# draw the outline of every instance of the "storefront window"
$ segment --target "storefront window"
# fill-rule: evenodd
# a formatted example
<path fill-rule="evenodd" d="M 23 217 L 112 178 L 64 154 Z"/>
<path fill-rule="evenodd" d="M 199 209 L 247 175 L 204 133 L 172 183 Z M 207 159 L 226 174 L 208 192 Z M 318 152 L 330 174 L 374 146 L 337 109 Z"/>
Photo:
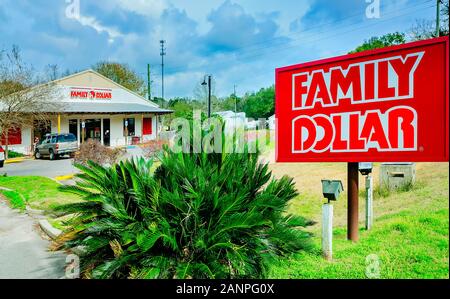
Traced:
<path fill-rule="evenodd" d="M 133 118 L 125 118 L 123 122 L 124 134 L 124 136 L 135 136 L 135 119 Z"/>
<path fill-rule="evenodd" d="M 69 122 L 69 133 L 70 133 L 77 137 L 78 139 L 77 135 L 78 137 L 78 123 L 77 119 L 70 119 Z"/>

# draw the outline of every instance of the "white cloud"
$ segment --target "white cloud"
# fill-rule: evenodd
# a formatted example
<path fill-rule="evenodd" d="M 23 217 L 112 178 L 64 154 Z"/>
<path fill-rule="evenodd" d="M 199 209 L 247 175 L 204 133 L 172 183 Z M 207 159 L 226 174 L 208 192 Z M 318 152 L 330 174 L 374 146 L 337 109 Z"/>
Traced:
<path fill-rule="evenodd" d="M 176 73 L 165 77 L 165 81 L 166 95 L 173 96 L 173 95 L 183 97 L 183 96 L 194 97 L 194 91 L 196 87 L 201 81 L 205 74 L 203 72 L 189 71 L 188 72 Z M 156 86 L 157 90 L 155 90 L 156 94 L 160 94 L 162 92 L 159 90 L 161 87 L 159 83 L 159 78 L 157 78 Z"/>
<path fill-rule="evenodd" d="M 149 16 L 155 18 L 161 17 L 162 12 L 170 5 L 164 0 L 117 0 L 117 4 L 122 8 L 129 11 L 142 15 Z"/>
<path fill-rule="evenodd" d="M 116 38 L 124 35 L 118 31 L 118 30 L 114 28 L 101 25 L 95 18 L 96 17 L 84 16 L 80 15 L 80 17 L 76 19 L 78 22 L 84 26 L 87 26 L 92 28 L 98 32 L 99 33 L 103 33 L 103 32 L 107 33 L 109 37 L 108 41 L 109 43 L 113 43 Z"/>

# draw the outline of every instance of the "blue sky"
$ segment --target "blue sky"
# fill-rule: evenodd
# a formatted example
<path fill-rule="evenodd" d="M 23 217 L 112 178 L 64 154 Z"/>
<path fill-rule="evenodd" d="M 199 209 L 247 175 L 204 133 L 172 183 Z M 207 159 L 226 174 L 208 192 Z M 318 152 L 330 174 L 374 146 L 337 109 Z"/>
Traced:
<path fill-rule="evenodd" d="M 193 97 L 195 88 L 203 79 L 204 74 L 213 74 L 215 81 L 215 92 L 219 97 L 231 94 L 236 83 L 238 95 L 274 84 L 274 68 L 347 53 L 369 37 L 395 31 L 407 31 L 417 19 L 433 19 L 435 14 L 434 0 L 380 0 L 380 18 L 366 18 L 366 7 L 371 4 L 361 0 L 195 0 L 0 0 L 0 48 L 9 48 L 14 44 L 19 46 L 26 61 L 30 63 L 38 70 L 44 70 L 48 64 L 57 64 L 60 70 L 84 70 L 100 60 L 115 61 L 128 64 L 146 79 L 146 64 L 150 62 L 153 72 L 153 95 L 160 96 L 161 92 L 159 40 L 165 39 L 167 48 L 165 85 L 166 97 L 182 96 Z M 73 2 L 79 2 L 79 15 L 73 13 Z"/>

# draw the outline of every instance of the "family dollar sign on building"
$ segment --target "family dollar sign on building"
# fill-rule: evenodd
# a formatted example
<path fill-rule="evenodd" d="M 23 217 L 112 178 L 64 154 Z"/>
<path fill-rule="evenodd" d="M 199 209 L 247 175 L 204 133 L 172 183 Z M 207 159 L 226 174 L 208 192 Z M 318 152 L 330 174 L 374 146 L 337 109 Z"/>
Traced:
<path fill-rule="evenodd" d="M 276 134 L 276 162 L 378 162 L 449 161 L 448 139 L 449 119 L 448 67 L 449 43 L 448 37 L 443 37 L 375 50 L 280 68 L 276 70 L 276 115 L 277 119 Z"/>

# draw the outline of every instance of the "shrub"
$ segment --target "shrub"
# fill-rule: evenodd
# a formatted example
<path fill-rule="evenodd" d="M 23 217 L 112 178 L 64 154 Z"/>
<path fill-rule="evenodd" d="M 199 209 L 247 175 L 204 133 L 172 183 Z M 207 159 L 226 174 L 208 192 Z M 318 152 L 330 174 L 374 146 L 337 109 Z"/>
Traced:
<path fill-rule="evenodd" d="M 153 174 L 150 170 L 153 162 L 142 159 L 123 161 L 111 167 L 104 167 L 89 161 L 87 166 L 76 165 L 83 172 L 76 176 L 82 180 L 75 186 L 62 186 L 63 190 L 82 195 L 85 201 L 60 208 L 66 214 L 76 213 L 77 217 L 72 218 L 69 223 L 70 227 L 60 238 L 56 249 L 83 246 L 85 250 L 80 266 L 84 278 L 265 278 L 272 260 L 310 247 L 310 235 L 301 228 L 312 223 L 301 217 L 286 214 L 287 204 L 298 195 L 291 178 L 273 179 L 267 165 L 258 163 L 258 154 L 196 154 L 172 153 L 166 146 L 160 158 L 161 164 Z"/>
<path fill-rule="evenodd" d="M 24 154 L 9 150 L 8 151 L 8 157 L 9 159 L 13 158 L 24 157 Z"/>
<path fill-rule="evenodd" d="M 111 165 L 117 162 L 124 153 L 123 149 L 117 148 L 111 148 L 103 145 L 98 141 L 93 139 L 89 139 L 80 145 L 80 149 L 75 155 L 74 162 L 80 164 L 87 165 L 87 161 L 92 161 L 98 164 L 103 165 Z"/>

